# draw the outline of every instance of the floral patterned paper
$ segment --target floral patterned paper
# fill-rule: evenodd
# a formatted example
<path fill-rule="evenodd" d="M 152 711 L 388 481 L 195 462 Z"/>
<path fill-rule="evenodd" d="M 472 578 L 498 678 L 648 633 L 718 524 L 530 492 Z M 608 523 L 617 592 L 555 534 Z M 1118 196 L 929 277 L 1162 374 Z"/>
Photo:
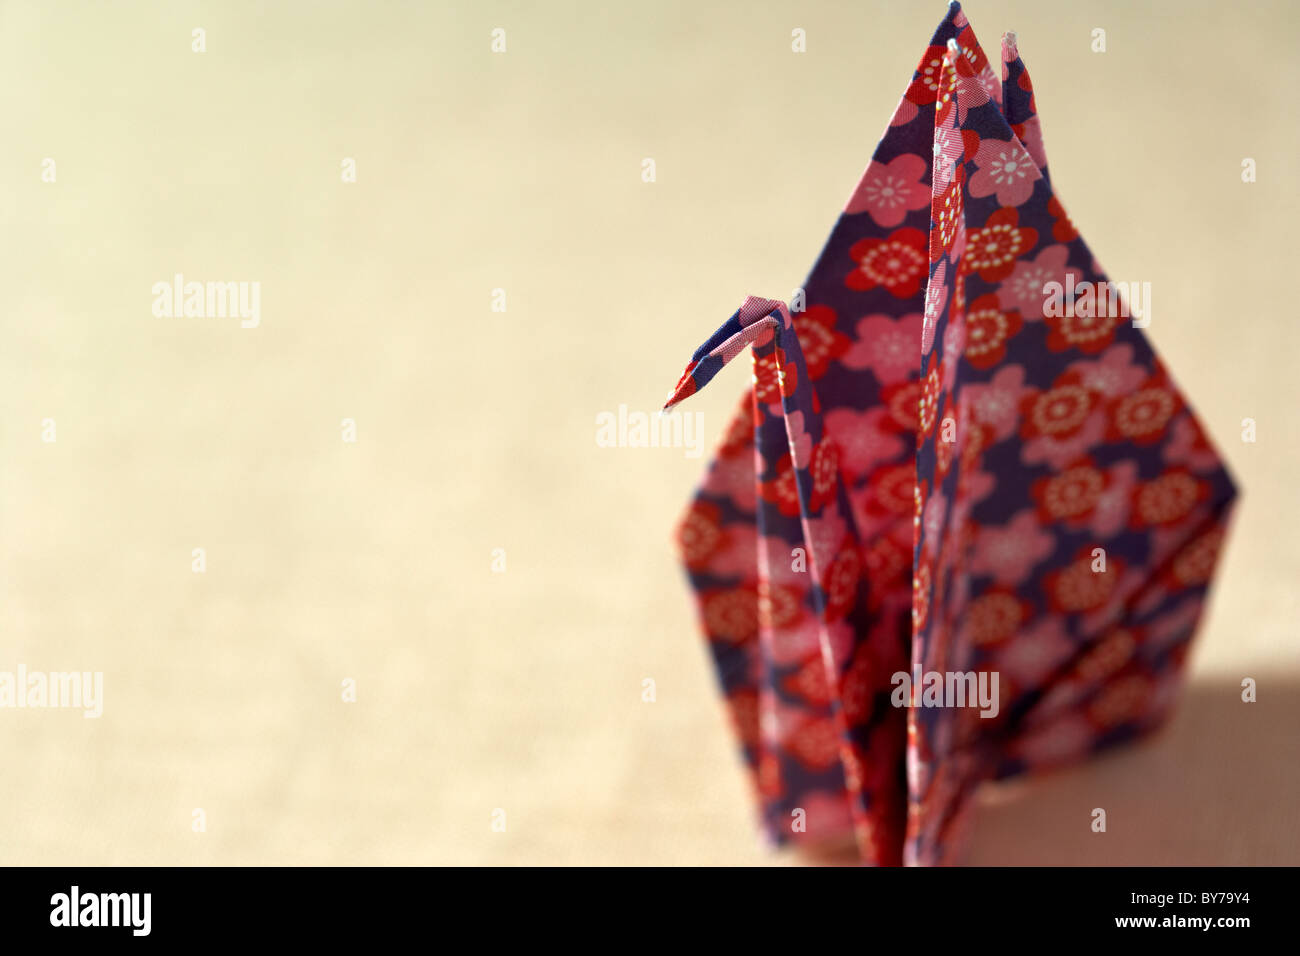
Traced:
<path fill-rule="evenodd" d="M 756 784 L 764 828 L 775 841 L 831 839 L 852 833 L 866 863 L 933 865 L 959 860 L 974 790 L 981 781 L 1073 761 L 1154 727 L 1172 704 L 1237 492 L 1185 398 L 1121 303 L 1099 292 L 1108 282 L 1052 189 L 1030 80 L 1011 34 L 1003 38 L 1000 64 L 990 63 L 956 2 L 929 44 L 879 146 L 805 283 L 805 308 L 752 297 L 694 355 L 667 407 L 704 386 L 731 358 L 752 350 L 754 379 L 679 529 L 679 541 L 725 696 Z M 895 707 L 894 673 L 997 671 L 1000 711 L 990 720 L 973 708 Z M 1051 308 L 1047 284 L 1059 283 L 1077 308 Z"/>

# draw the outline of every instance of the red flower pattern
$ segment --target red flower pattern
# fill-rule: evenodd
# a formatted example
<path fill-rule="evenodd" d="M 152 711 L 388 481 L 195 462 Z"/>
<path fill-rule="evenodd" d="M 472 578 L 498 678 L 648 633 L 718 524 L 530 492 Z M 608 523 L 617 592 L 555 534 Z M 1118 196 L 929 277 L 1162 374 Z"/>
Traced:
<path fill-rule="evenodd" d="M 752 400 L 726 429 L 721 450 L 676 534 L 771 834 L 790 839 L 789 807 L 808 811 L 808 839 L 852 833 L 869 863 L 951 863 L 960 851 L 960 824 L 979 779 L 1063 762 L 1155 724 L 1167 704 L 1222 546 L 1235 490 L 1216 451 L 1142 335 L 1105 298 L 1097 308 L 1077 293 L 1062 311 L 1044 286 L 1108 283 L 1050 185 L 1032 85 L 1012 41 L 1003 49 L 1002 77 L 996 76 L 956 4 L 930 42 L 884 138 L 804 286 L 813 305 L 795 314 L 773 300 L 751 299 L 695 354 L 672 402 L 701 389 L 733 356 L 751 346 L 755 356 Z M 993 670 L 1003 675 L 1000 717 L 986 721 L 973 711 L 893 708 L 891 676 L 918 663 L 927 670 Z"/>

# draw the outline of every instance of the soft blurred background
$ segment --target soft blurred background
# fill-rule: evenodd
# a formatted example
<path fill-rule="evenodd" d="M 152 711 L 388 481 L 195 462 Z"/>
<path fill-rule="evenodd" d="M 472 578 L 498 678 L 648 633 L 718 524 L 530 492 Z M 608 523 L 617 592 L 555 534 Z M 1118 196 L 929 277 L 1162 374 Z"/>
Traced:
<path fill-rule="evenodd" d="M 0 20 L 0 670 L 103 670 L 105 714 L 0 709 L 0 864 L 543 863 L 757 864 L 799 862 L 758 844 L 750 795 L 671 543 L 672 527 L 705 463 L 676 449 L 598 448 L 598 413 L 655 410 L 693 350 L 750 293 L 785 299 L 806 274 L 945 10 L 944 2 L 598 3 L 62 2 L 3 0 Z M 1152 338 L 1229 460 L 1244 495 L 1178 717 L 1156 738 L 1078 769 L 989 791 L 975 831 L 971 863 L 1297 863 L 1300 574 L 1294 234 L 1300 173 L 1294 3 L 972 1 L 964 7 L 986 50 L 1013 28 L 1035 83 L 1054 184 L 1111 276 L 1153 284 Z M 180 272 L 192 280 L 261 282 L 261 323 L 154 317 L 152 284 Z M 711 449 L 746 383 L 740 362 L 693 402 Z M 1241 678 L 1259 680 L 1259 703 L 1239 702 Z M 1109 833 L 1091 834 L 1089 811 L 1108 808 Z M 1241 442 L 1244 417 L 1258 421 L 1258 442 Z M 1257 160 L 1258 182 L 1241 182 L 1244 157 Z M 206 549 L 207 573 L 191 572 L 192 549 Z M 793 29 L 806 30 L 807 53 L 791 53 Z M 506 53 L 491 52 L 493 28 L 505 29 Z M 356 159 L 356 183 L 341 181 L 343 159 Z M 1107 52 L 1092 52 L 1093 28 L 1106 30 Z M 655 159 L 657 182 L 642 182 L 642 159 Z M 341 440 L 342 419 L 356 420 L 356 443 Z"/>

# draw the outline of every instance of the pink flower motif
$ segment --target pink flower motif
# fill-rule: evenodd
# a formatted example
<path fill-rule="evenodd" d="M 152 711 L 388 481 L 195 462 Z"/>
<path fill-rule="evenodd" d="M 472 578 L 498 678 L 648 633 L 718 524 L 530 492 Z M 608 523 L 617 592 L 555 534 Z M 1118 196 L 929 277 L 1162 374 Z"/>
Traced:
<path fill-rule="evenodd" d="M 1055 538 L 1042 528 L 1035 510 L 1031 508 L 1020 511 L 1006 526 L 983 527 L 976 535 L 970 567 L 972 574 L 992 576 L 996 584 L 1012 585 L 1018 584 L 1026 579 L 1036 565 L 1051 554 L 1055 545 Z"/>
<path fill-rule="evenodd" d="M 815 791 L 804 796 L 801 800 L 800 809 L 804 810 L 804 832 L 794 832 L 796 837 L 816 841 L 834 837 L 851 831 L 853 823 L 849 802 L 842 792 Z"/>
<path fill-rule="evenodd" d="M 1003 440 L 1015 432 L 1019 424 L 1021 399 L 1033 388 L 1025 385 L 1025 368 L 1018 364 L 1010 364 L 1000 369 L 987 384 L 972 383 L 965 386 L 960 399 L 968 408 L 973 421 L 978 424 L 992 426 L 996 440 Z"/>
<path fill-rule="evenodd" d="M 905 450 L 901 432 L 885 426 L 889 411 L 881 406 L 862 412 L 842 408 L 829 411 L 825 416 L 825 426 L 828 433 L 834 436 L 841 453 L 841 466 L 851 486 L 874 470 L 878 465 L 896 460 Z M 751 469 L 750 484 L 754 484 Z"/>
<path fill-rule="evenodd" d="M 1019 632 L 997 656 L 998 669 L 1004 672 L 1018 686 L 1031 686 L 1042 683 L 1077 653 L 1077 647 L 1066 634 L 1060 616 L 1044 616 Z"/>
<path fill-rule="evenodd" d="M 1017 262 L 1012 273 L 1003 283 L 998 292 L 999 300 L 1005 309 L 1016 309 L 1026 322 L 1038 321 L 1044 318 L 1046 304 L 1050 296 L 1044 290 L 1047 283 L 1058 282 L 1064 287 L 1067 282 L 1067 273 L 1074 272 L 1076 282 L 1081 277 L 1077 270 L 1067 269 L 1068 248 L 1062 244 L 1055 244 L 1042 250 L 1034 260 L 1022 259 Z"/>
<path fill-rule="evenodd" d="M 1049 687 L 1033 709 L 1032 716 L 1025 722 L 1029 726 L 1042 726 L 1058 719 L 1066 711 L 1074 710 L 1088 694 L 1090 688 L 1084 682 L 1066 680 Z"/>
<path fill-rule="evenodd" d="M 922 318 L 921 313 L 910 313 L 895 320 L 884 314 L 874 314 L 860 319 L 856 327 L 856 340 L 840 361 L 846 366 L 856 370 L 870 369 L 882 385 L 890 385 L 905 381 L 915 372 L 919 364 Z"/>
<path fill-rule="evenodd" d="M 938 321 L 947 302 L 948 291 L 945 282 L 947 261 L 940 261 L 926 288 L 923 321 L 921 335 L 921 356 L 928 355 L 932 347 Z"/>
<path fill-rule="evenodd" d="M 927 170 L 927 163 L 921 157 L 911 153 L 903 153 L 887 164 L 880 163 L 873 159 L 864 173 L 844 211 L 851 214 L 868 212 L 875 223 L 883 227 L 893 228 L 901 224 L 909 211 L 925 207 L 931 202 L 931 188 L 921 181 Z"/>
<path fill-rule="evenodd" d="M 1046 463 L 1058 471 L 1064 469 L 1073 461 L 1084 456 L 1095 446 L 1103 443 L 1106 431 L 1106 415 L 1104 410 L 1097 410 L 1090 415 L 1078 431 L 1062 439 L 1049 435 L 1039 435 L 1025 442 L 1021 451 L 1021 460 L 1026 464 Z"/>
<path fill-rule="evenodd" d="M 922 532 L 925 537 L 925 551 L 934 559 L 943 533 L 946 515 L 947 499 L 943 493 L 937 491 L 928 500 L 924 508 L 922 520 Z"/>
<path fill-rule="evenodd" d="M 808 712 L 801 707 L 795 706 L 778 698 L 775 705 L 774 712 L 776 737 L 783 746 L 788 746 L 790 740 L 808 720 Z"/>
<path fill-rule="evenodd" d="M 1130 344 L 1118 344 L 1109 348 L 1095 361 L 1082 360 L 1071 364 L 1068 370 L 1080 372 L 1081 384 L 1106 396 L 1126 395 L 1136 391 L 1150 374 L 1150 370 L 1132 362 L 1133 348 Z"/>
<path fill-rule="evenodd" d="M 755 481 L 754 466 L 746 455 L 733 458 L 718 459 L 709 477 L 711 483 L 715 477 L 721 486 L 725 487 L 727 495 L 738 509 L 751 514 L 755 511 L 757 504 L 757 486 Z"/>
<path fill-rule="evenodd" d="M 929 781 L 932 774 L 932 762 L 921 759 L 918 747 L 908 747 L 905 764 L 909 790 L 914 793 L 925 793 L 929 788 Z"/>
<path fill-rule="evenodd" d="M 724 576 L 734 575 L 744 577 L 752 577 L 756 572 L 756 551 L 758 540 L 755 525 L 747 523 L 736 523 L 724 525 L 725 535 L 723 547 L 709 559 L 709 573 Z"/>
<path fill-rule="evenodd" d="M 1035 114 L 1018 127 L 1020 131 L 1019 138 L 1039 171 L 1047 168 L 1047 162 L 1039 118 Z"/>
<path fill-rule="evenodd" d="M 772 628 L 770 646 L 773 663 L 780 667 L 797 666 L 806 663 L 809 659 L 820 655 L 820 623 L 814 614 L 803 614 L 796 621 Z"/>
<path fill-rule="evenodd" d="M 980 470 L 968 472 L 962 477 L 967 489 L 966 503 L 968 508 L 983 500 L 994 491 L 997 485 L 996 477 L 990 472 Z"/>
<path fill-rule="evenodd" d="M 1109 538 L 1120 532 L 1127 521 L 1133 490 L 1139 481 L 1136 462 L 1127 459 L 1113 466 L 1107 471 L 1107 486 L 1098 499 L 1087 527 L 1099 539 Z"/>
<path fill-rule="evenodd" d="M 1021 205 L 1029 199 L 1040 176 L 1030 155 L 1016 139 L 1008 141 L 985 139 L 981 143 L 973 159 L 978 171 L 971 177 L 969 188 L 972 196 L 980 198 L 996 193 L 999 204 L 1004 207 Z"/>
<path fill-rule="evenodd" d="M 811 571 L 815 563 L 817 574 L 824 575 L 834 557 L 839 554 L 847 536 L 847 525 L 831 506 L 823 517 L 805 521 L 806 534 L 810 560 L 809 567 Z"/>
<path fill-rule="evenodd" d="M 841 620 L 829 625 L 825 631 L 825 637 L 835 671 L 840 672 L 847 665 L 855 647 L 858 639 L 857 631 L 845 621 Z"/>
<path fill-rule="evenodd" d="M 987 97 L 1002 106 L 1002 81 L 994 72 L 989 64 L 985 64 L 984 68 L 977 74 L 976 81 L 984 91 Z"/>
<path fill-rule="evenodd" d="M 1179 418 L 1171 427 L 1172 435 L 1162 454 L 1167 465 L 1184 465 L 1193 471 L 1204 473 L 1213 471 L 1219 467 L 1219 459 L 1197 423 L 1190 417 Z"/>
<path fill-rule="evenodd" d="M 977 73 L 975 69 L 973 50 L 964 47 L 962 52 L 967 62 L 954 70 L 952 63 L 944 73 L 949 85 L 938 92 L 937 107 L 940 111 L 949 110 L 955 101 L 955 117 L 948 119 L 958 126 L 965 123 L 970 110 L 990 102 L 990 84 L 1000 89 L 1001 85 L 987 68 Z M 981 78 L 985 73 L 992 80 L 991 84 Z"/>
<path fill-rule="evenodd" d="M 802 411 L 797 410 L 787 414 L 785 419 L 789 445 L 793 462 L 796 468 L 806 468 L 810 461 L 813 444 L 811 436 L 805 428 Z"/>
<path fill-rule="evenodd" d="M 945 357 L 943 388 L 950 391 L 955 383 L 957 370 L 959 363 L 955 358 L 962 355 L 965 349 L 966 339 L 966 327 L 964 322 L 950 322 L 945 331 L 943 348 Z"/>
<path fill-rule="evenodd" d="M 935 194 L 941 194 L 951 182 L 956 161 L 963 155 L 964 145 L 960 130 L 948 125 L 936 127 L 933 138 L 933 190 Z"/>
<path fill-rule="evenodd" d="M 806 551 L 802 561 L 803 570 L 794 570 L 795 558 L 792 544 L 783 538 L 771 536 L 765 536 L 758 539 L 760 572 L 774 585 L 794 585 L 807 588 L 811 580 L 809 569 L 810 565 Z M 803 546 L 801 541 L 798 546 Z"/>
<path fill-rule="evenodd" d="M 754 465 L 750 457 L 744 454 L 727 457 L 716 457 L 706 476 L 701 488 L 710 494 L 726 496 L 732 500 L 739 509 L 746 512 L 753 512 L 756 505 L 756 489 Z"/>
<path fill-rule="evenodd" d="M 1075 714 L 1066 714 L 1057 721 L 1023 735 L 1014 747 L 1021 759 L 1032 766 L 1041 767 L 1057 766 L 1071 761 L 1087 753 L 1094 743 L 1095 733 L 1086 718 Z"/>

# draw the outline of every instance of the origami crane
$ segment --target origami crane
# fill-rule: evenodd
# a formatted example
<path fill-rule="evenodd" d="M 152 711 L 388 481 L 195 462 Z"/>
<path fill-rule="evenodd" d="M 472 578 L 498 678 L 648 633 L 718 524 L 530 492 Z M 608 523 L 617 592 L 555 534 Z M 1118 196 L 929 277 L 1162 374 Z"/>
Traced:
<path fill-rule="evenodd" d="M 1050 184 L 1032 87 L 1012 34 L 1003 37 L 1000 75 L 994 72 L 958 4 L 953 2 L 803 288 L 792 304 L 751 297 L 693 356 L 666 409 L 703 387 L 731 359 L 752 348 L 754 381 L 679 528 L 679 541 L 727 702 L 755 781 L 765 830 L 777 841 L 854 837 L 864 863 L 930 865 L 958 862 L 979 783 L 1073 761 L 1153 728 L 1171 709 L 1228 522 L 1236 488 L 1191 408 L 1067 215 Z"/>

